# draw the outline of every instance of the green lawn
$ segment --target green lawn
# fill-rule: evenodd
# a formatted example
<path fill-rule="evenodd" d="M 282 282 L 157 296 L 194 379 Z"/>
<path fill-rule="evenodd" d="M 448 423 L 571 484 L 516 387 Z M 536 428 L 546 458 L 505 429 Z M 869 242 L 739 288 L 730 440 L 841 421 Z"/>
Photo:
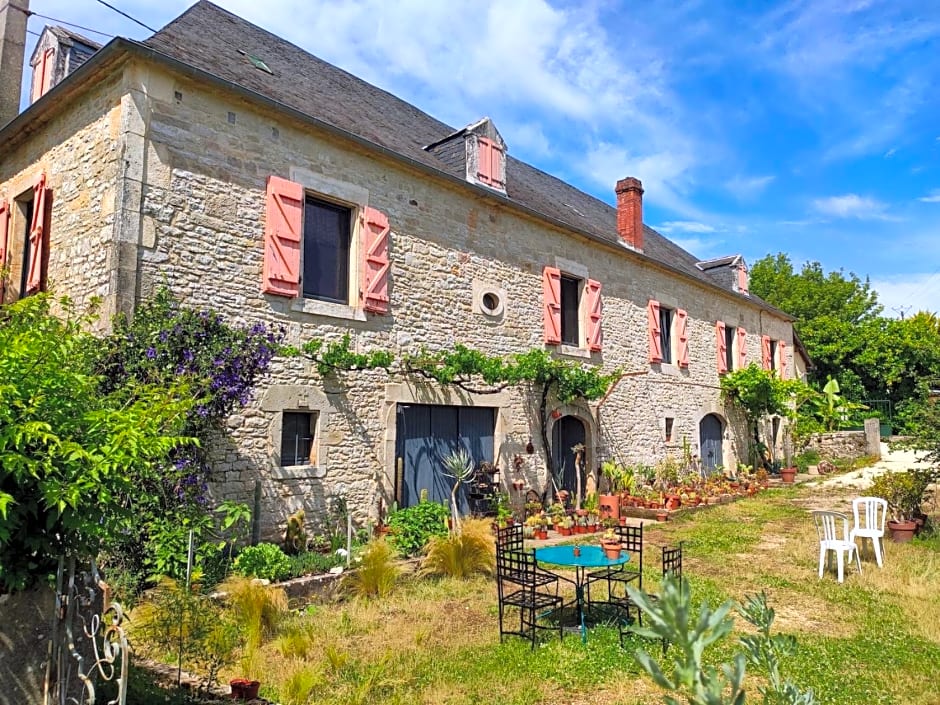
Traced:
<path fill-rule="evenodd" d="M 661 703 L 663 693 L 639 670 L 632 651 L 649 646 L 656 655 L 660 644 L 633 637 L 621 650 L 616 630 L 602 627 L 592 630 L 585 645 L 575 636 L 562 641 L 548 636 L 534 651 L 523 641 L 512 637 L 500 645 L 497 629 L 495 585 L 491 577 L 464 581 L 406 578 L 388 598 L 312 606 L 287 618 L 279 628 L 280 637 L 269 640 L 245 668 L 262 681 L 262 695 L 281 703 L 467 704 L 472 703 Z M 646 587 L 656 589 L 660 545 L 685 541 L 685 572 L 691 584 L 693 600 L 717 604 L 765 589 L 777 614 L 774 630 L 795 635 L 800 651 L 785 663 L 785 675 L 802 687 L 813 687 L 821 704 L 937 703 L 940 656 L 940 563 L 936 538 L 907 545 L 888 544 L 885 568 L 879 571 L 872 560 L 863 563 L 862 576 L 850 569 L 842 586 L 830 575 L 816 579 L 817 544 L 808 511 L 813 506 L 846 509 L 846 497 L 821 494 L 812 487 L 774 490 L 731 504 L 717 506 L 647 530 Z M 730 638 L 709 652 L 711 662 L 727 661 L 735 651 L 735 638 Z M 760 673 L 748 672 L 748 701 L 759 702 Z"/>

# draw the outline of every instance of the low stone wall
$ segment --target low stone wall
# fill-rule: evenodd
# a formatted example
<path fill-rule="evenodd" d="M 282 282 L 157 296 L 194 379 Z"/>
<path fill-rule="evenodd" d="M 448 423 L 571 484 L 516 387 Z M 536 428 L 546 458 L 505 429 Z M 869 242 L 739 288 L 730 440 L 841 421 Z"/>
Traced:
<path fill-rule="evenodd" d="M 836 432 L 817 434 L 811 437 L 807 444 L 807 449 L 815 449 L 823 459 L 841 459 L 852 460 L 869 455 L 869 444 L 865 431 L 841 431 Z"/>

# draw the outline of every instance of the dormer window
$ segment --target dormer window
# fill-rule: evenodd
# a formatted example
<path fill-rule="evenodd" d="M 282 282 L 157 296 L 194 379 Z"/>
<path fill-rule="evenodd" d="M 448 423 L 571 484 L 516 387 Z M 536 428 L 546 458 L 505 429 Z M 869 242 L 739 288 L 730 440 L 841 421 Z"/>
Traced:
<path fill-rule="evenodd" d="M 747 267 L 742 258 L 737 267 L 737 292 L 744 295 L 749 295 L 749 275 Z"/>
<path fill-rule="evenodd" d="M 501 191 L 505 191 L 505 156 L 502 148 L 492 139 L 480 136 L 476 139 L 478 144 L 477 157 L 477 180 L 481 183 Z"/>

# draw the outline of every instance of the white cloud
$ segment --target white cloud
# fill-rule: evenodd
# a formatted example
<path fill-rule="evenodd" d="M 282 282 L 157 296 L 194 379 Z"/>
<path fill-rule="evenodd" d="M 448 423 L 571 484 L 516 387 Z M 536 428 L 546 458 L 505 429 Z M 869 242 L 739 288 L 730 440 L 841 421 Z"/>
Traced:
<path fill-rule="evenodd" d="M 919 198 L 918 200 L 923 202 L 930 203 L 940 203 L 940 189 L 933 189 L 925 196 Z"/>
<path fill-rule="evenodd" d="M 678 232 L 701 233 L 710 233 L 715 232 L 715 228 L 706 224 L 694 221 L 668 221 L 655 227 L 656 230 L 665 233 Z"/>
<path fill-rule="evenodd" d="M 879 301 L 884 307 L 884 315 L 899 318 L 903 312 L 906 318 L 923 310 L 940 314 L 940 271 L 929 273 L 913 273 L 880 278 L 871 280 L 872 288 L 878 292 Z"/>
<path fill-rule="evenodd" d="M 892 218 L 886 214 L 886 204 L 869 197 L 864 197 L 851 193 L 843 195 L 817 199 L 813 201 L 814 208 L 821 213 L 840 218 L 852 218 L 866 220 L 870 219 L 885 220 Z"/>
<path fill-rule="evenodd" d="M 776 178 L 774 175 L 759 176 L 751 177 L 735 176 L 724 183 L 725 187 L 731 194 L 740 199 L 745 200 L 754 198 L 762 193 Z"/>

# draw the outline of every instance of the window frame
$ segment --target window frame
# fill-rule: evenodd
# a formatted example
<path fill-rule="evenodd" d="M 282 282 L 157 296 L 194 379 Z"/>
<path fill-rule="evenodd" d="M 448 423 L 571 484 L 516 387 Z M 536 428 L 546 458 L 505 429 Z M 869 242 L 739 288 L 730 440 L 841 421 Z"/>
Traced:
<path fill-rule="evenodd" d="M 353 306 L 352 293 L 355 289 L 356 279 L 353 273 L 355 269 L 353 260 L 355 252 L 354 242 L 357 229 L 359 210 L 356 206 L 331 200 L 305 187 L 302 222 L 302 235 L 300 257 L 300 299 L 342 305 Z M 344 276 L 338 280 L 345 289 L 345 298 L 309 293 L 307 287 L 308 275 L 307 264 L 311 242 L 308 236 L 308 209 L 319 207 L 327 211 L 344 212 L 347 218 L 345 237 L 345 269 Z"/>
<path fill-rule="evenodd" d="M 584 290 L 585 280 L 579 276 L 571 274 L 562 270 L 559 284 L 561 328 L 561 344 L 579 348 L 585 347 L 583 334 L 585 327 L 583 319 L 584 313 Z M 574 302 L 570 301 L 572 288 L 574 288 Z M 568 330 L 571 324 L 575 325 L 573 331 Z M 565 334 L 573 332 L 573 336 Z M 566 297 L 566 288 L 569 293 Z"/>
<path fill-rule="evenodd" d="M 34 188 L 30 188 L 9 201 L 7 242 L 6 243 L 6 270 L 3 285 L 0 289 L 2 296 L 0 303 L 11 303 L 25 298 L 28 285 L 31 246 L 30 237 L 30 228 L 34 215 L 36 193 Z M 44 247 L 45 236 L 40 242 L 40 249 Z M 43 259 L 43 252 L 38 255 Z M 46 277 L 42 276 L 43 285 Z M 40 291 L 46 288 L 42 285 Z"/>
<path fill-rule="evenodd" d="M 737 343 L 737 326 L 730 325 L 725 322 L 725 361 L 728 372 L 733 372 L 737 367 L 737 362 L 738 358 L 736 349 Z"/>
<path fill-rule="evenodd" d="M 659 324 L 660 328 L 659 332 L 662 357 L 661 364 L 666 365 L 673 365 L 677 364 L 675 360 L 677 356 L 674 346 L 678 341 L 677 335 L 674 329 L 677 319 L 675 307 L 665 305 L 660 301 L 659 312 Z"/>
<path fill-rule="evenodd" d="M 282 467 L 308 467 L 317 465 L 317 433 L 320 413 L 314 410 L 290 409 L 281 410 L 280 438 L 278 444 L 278 465 Z M 306 456 L 306 462 L 285 462 L 285 440 L 289 439 L 286 435 L 288 426 L 288 415 L 299 417 L 306 417 L 309 433 L 309 445 L 305 454 L 298 456 L 296 448 L 296 440 L 298 436 L 294 435 L 295 445 L 294 454 L 289 458 L 295 461 Z"/>

